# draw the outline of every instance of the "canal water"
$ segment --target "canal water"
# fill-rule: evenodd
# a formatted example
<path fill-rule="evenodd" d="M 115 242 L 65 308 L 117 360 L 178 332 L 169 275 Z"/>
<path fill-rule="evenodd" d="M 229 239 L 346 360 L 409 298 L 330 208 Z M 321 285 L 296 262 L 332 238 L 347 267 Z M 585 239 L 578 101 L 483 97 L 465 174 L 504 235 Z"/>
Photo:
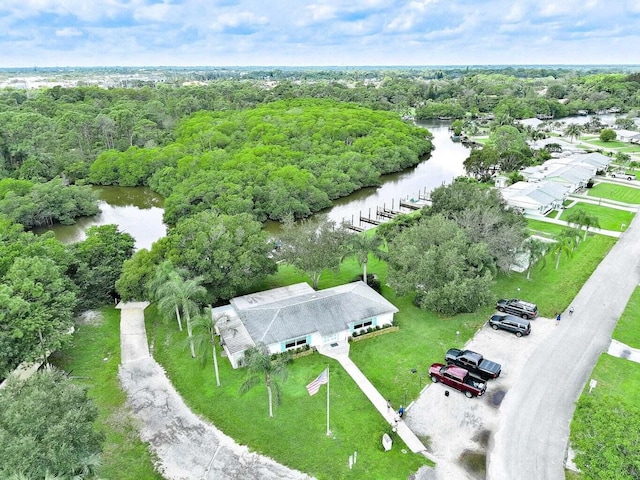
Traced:
<path fill-rule="evenodd" d="M 120 230 L 134 236 L 136 249 L 146 248 L 150 250 L 152 243 L 166 235 L 166 227 L 163 223 L 163 198 L 146 187 L 112 187 L 93 187 L 98 194 L 100 201 L 99 207 L 102 213 L 91 217 L 84 217 L 77 219 L 77 223 L 72 225 L 58 225 L 33 230 L 36 234 L 53 231 L 57 239 L 64 243 L 71 243 L 83 240 L 86 236 L 85 232 L 89 227 L 108 224 L 117 224 Z"/>
<path fill-rule="evenodd" d="M 453 178 L 464 174 L 463 162 L 469 156 L 469 150 L 460 143 L 454 143 L 450 138 L 449 121 L 429 121 L 416 123 L 428 129 L 434 136 L 433 143 L 435 148 L 430 156 L 415 167 L 382 177 L 381 186 L 362 189 L 346 197 L 336 200 L 333 207 L 322 212 L 338 223 L 353 220 L 357 226 L 360 214 L 367 217 L 370 209 L 372 218 L 375 218 L 376 207 L 398 208 L 399 199 L 417 198 L 418 194 L 428 192 L 440 185 L 450 183 Z M 65 244 L 85 239 L 85 231 L 91 226 L 115 223 L 121 230 L 130 234 L 136 239 L 136 249 L 151 248 L 152 243 L 166 235 L 166 226 L 162 223 L 163 201 L 161 197 L 145 187 L 95 187 L 99 194 L 101 214 L 91 217 L 80 218 L 76 224 L 68 226 L 58 225 L 34 231 L 36 232 L 53 231 L 57 238 Z M 264 228 L 275 234 L 279 229 L 278 222 L 267 222 Z"/>

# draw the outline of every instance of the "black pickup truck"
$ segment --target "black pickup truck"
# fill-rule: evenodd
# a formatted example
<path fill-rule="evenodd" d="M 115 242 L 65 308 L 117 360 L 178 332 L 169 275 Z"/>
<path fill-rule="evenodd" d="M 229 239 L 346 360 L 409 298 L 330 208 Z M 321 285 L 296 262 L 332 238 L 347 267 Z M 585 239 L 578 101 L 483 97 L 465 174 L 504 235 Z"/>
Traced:
<path fill-rule="evenodd" d="M 453 348 L 446 351 L 445 360 L 448 364 L 452 364 L 463 368 L 467 370 L 473 375 L 485 380 L 497 378 L 501 372 L 501 365 L 486 359 L 479 353 L 468 350 L 461 350 Z"/>

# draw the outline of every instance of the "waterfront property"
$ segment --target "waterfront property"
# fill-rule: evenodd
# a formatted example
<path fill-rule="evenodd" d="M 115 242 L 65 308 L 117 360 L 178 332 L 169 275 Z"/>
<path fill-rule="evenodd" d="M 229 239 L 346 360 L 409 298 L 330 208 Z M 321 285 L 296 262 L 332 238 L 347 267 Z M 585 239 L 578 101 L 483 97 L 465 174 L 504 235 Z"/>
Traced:
<path fill-rule="evenodd" d="M 216 328 L 221 337 L 223 348 L 233 367 L 237 368 L 242 366 L 245 351 L 259 343 L 264 343 L 272 354 L 308 347 L 316 347 L 341 341 L 347 341 L 352 334 L 372 328 L 390 325 L 398 309 L 364 282 L 360 281 L 319 291 L 313 290 L 306 282 L 233 298 L 228 305 L 212 309 L 217 322 Z"/>

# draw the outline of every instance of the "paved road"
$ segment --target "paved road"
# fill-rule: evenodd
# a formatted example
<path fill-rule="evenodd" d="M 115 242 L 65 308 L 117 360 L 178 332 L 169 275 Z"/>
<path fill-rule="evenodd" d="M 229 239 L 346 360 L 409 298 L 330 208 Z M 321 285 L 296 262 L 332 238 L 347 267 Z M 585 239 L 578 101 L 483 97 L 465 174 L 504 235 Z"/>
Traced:
<path fill-rule="evenodd" d="M 556 331 L 532 353 L 524 370 L 502 403 L 499 425 L 493 439 L 488 458 L 487 479 L 492 480 L 564 480 L 564 460 L 568 442 L 569 426 L 575 407 L 575 403 L 601 353 L 607 351 L 612 332 L 630 296 L 640 281 L 640 214 L 636 216 L 629 227 L 583 287 L 573 302 L 575 313 L 571 316 L 565 313 Z"/>

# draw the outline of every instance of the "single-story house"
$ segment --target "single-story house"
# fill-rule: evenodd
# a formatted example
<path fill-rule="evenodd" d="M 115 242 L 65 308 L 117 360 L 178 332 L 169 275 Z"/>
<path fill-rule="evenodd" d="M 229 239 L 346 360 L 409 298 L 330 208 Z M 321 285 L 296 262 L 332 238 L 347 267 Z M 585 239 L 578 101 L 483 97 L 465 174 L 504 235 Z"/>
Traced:
<path fill-rule="evenodd" d="M 598 152 L 591 153 L 587 153 L 579 154 L 568 157 L 571 164 L 581 166 L 589 166 L 593 167 L 597 171 L 603 172 L 607 170 L 612 160 L 611 157 Z"/>
<path fill-rule="evenodd" d="M 587 164 L 583 165 L 562 162 L 557 159 L 552 159 L 540 165 L 526 167 L 520 170 L 520 174 L 524 177 L 527 182 L 535 183 L 546 180 L 563 183 L 571 193 L 585 187 L 589 180 L 594 176 L 596 169 Z"/>
<path fill-rule="evenodd" d="M 627 130 L 614 130 L 616 134 L 616 139 L 623 142 L 632 143 L 640 143 L 640 132 Z"/>
<path fill-rule="evenodd" d="M 213 314 L 217 321 L 216 329 L 220 335 L 223 348 L 233 367 L 237 368 L 242 366 L 245 350 L 263 342 L 272 354 L 307 346 L 312 347 L 347 340 L 354 333 L 373 327 L 390 325 L 398 309 L 364 282 L 360 281 L 318 291 L 303 283 L 237 297 L 231 300 L 229 305 L 215 308 Z"/>
<path fill-rule="evenodd" d="M 555 209 L 560 209 L 569 193 L 569 189 L 557 182 L 545 181 L 540 181 L 535 183 L 525 182 L 518 182 L 500 190 L 500 193 L 509 208 L 517 210 L 530 215 L 545 215 Z"/>
<path fill-rule="evenodd" d="M 592 153 L 573 154 L 569 156 L 553 158 L 544 163 L 542 167 L 547 169 L 545 171 L 550 171 L 560 165 L 565 166 L 577 166 L 582 167 L 590 171 L 592 176 L 596 174 L 599 171 L 605 173 L 611 161 L 611 157 L 602 154 L 597 152 Z M 537 172 L 536 168 L 528 167 L 530 172 Z"/>
<path fill-rule="evenodd" d="M 531 148 L 535 150 L 540 150 L 544 148 L 550 144 L 556 144 L 560 147 L 563 154 L 579 153 L 584 151 L 575 144 L 576 143 L 571 143 L 561 138 L 557 137 L 549 137 L 547 138 L 528 142 Z"/>
<path fill-rule="evenodd" d="M 566 187 L 571 194 L 582 188 L 585 188 L 590 179 L 593 177 L 593 170 L 594 169 L 576 165 L 570 165 L 562 166 L 561 164 L 560 168 L 550 169 L 545 176 L 545 180 L 559 183 Z"/>

